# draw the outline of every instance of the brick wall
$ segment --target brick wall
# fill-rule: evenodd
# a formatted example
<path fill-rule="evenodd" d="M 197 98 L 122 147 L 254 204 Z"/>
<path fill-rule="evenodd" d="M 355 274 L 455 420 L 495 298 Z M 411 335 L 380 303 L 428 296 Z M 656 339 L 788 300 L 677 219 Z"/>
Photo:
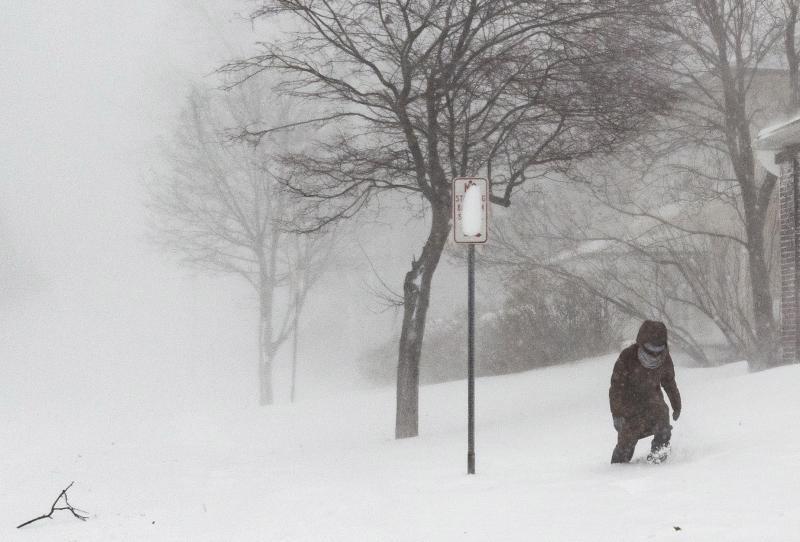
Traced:
<path fill-rule="evenodd" d="M 800 265 L 800 230 L 798 226 L 798 211 L 799 203 L 797 191 L 798 159 L 798 149 L 792 148 L 780 153 L 777 158 L 781 166 L 781 175 L 779 187 L 780 253 L 781 288 L 781 357 L 784 364 L 797 362 L 800 351 L 798 327 L 799 320 L 798 291 L 798 272 Z"/>

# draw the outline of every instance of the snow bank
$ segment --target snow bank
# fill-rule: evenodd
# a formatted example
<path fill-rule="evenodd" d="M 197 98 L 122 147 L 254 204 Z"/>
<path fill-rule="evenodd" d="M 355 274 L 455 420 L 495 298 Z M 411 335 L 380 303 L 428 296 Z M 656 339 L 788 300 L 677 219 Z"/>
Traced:
<path fill-rule="evenodd" d="M 421 394 L 421 436 L 398 442 L 392 438 L 394 394 L 391 388 L 323 401 L 239 411 L 215 411 L 198 402 L 192 415 L 174 413 L 166 404 L 160 410 L 117 413 L 111 419 L 103 411 L 76 420 L 56 409 L 52 417 L 33 412 L 6 410 L 2 427 L 5 457 L 0 474 L 5 489 L 0 497 L 0 539 L 9 541 L 120 540 L 210 541 L 271 540 L 492 541 L 791 540 L 800 532 L 800 509 L 795 495 L 800 483 L 800 438 L 796 431 L 798 365 L 748 375 L 744 363 L 713 369 L 677 369 L 684 401 L 683 416 L 675 425 L 670 463 L 654 467 L 642 461 L 647 445 L 642 440 L 631 465 L 609 465 L 615 435 L 607 409 L 607 389 L 613 355 L 570 365 L 477 380 L 477 476 L 466 476 L 466 386 L 464 381 L 424 387 Z M 85 524 L 66 514 L 16 531 L 13 526 L 47 511 L 54 497 L 73 479 L 70 502 L 92 514 Z"/>

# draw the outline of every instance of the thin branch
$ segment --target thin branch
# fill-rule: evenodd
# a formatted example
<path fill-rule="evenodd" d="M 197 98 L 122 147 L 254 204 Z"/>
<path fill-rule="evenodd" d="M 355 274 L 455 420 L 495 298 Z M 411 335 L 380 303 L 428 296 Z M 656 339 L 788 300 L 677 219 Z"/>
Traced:
<path fill-rule="evenodd" d="M 82 521 L 85 521 L 89 518 L 88 513 L 73 506 L 68 502 L 67 491 L 74 485 L 74 480 L 64 489 L 60 493 L 53 503 L 49 512 L 49 513 L 40 516 L 25 522 L 17 526 L 18 529 L 40 520 L 48 518 L 52 519 L 54 512 L 62 510 L 67 510 L 71 512 L 73 516 Z M 65 506 L 58 506 L 59 502 L 63 499 Z"/>

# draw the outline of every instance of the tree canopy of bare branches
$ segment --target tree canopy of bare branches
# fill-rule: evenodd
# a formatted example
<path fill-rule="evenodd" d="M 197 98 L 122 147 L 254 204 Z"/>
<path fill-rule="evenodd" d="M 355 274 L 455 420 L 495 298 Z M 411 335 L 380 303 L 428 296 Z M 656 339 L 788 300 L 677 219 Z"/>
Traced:
<path fill-rule="evenodd" d="M 273 403 L 272 365 L 278 349 L 286 341 L 297 322 L 296 313 L 301 309 L 309 290 L 321 273 L 330 250 L 329 240 L 320 235 L 299 236 L 286 230 L 293 199 L 277 180 L 280 168 L 270 154 L 275 151 L 275 144 L 257 147 L 232 137 L 254 118 L 262 118 L 273 104 L 268 96 L 251 88 L 241 87 L 231 94 L 195 91 L 190 98 L 170 157 L 171 171 L 151 182 L 149 207 L 153 217 L 154 240 L 168 251 L 179 255 L 184 263 L 210 272 L 232 274 L 245 280 L 253 289 L 258 299 L 259 313 L 259 384 L 261 405 Z"/>
<path fill-rule="evenodd" d="M 414 258 L 403 284 L 404 314 L 398 354 L 396 437 L 417 435 L 419 361 L 432 280 L 451 226 L 451 178 L 479 174 L 491 179 L 491 202 L 508 207 L 516 189 L 532 178 L 576 158 L 608 149 L 628 136 L 649 115 L 668 106 L 671 96 L 646 68 L 645 58 L 662 53 L 639 22 L 660 3 L 579 1 L 566 3 L 513 0 L 428 0 L 421 2 L 373 0 L 277 0 L 263 3 L 252 14 L 254 21 L 268 20 L 291 25 L 291 31 L 262 44 L 262 52 L 220 68 L 236 85 L 266 72 L 282 74 L 279 89 L 284 95 L 316 104 L 322 115 L 294 120 L 286 125 L 315 124 L 323 127 L 311 150 L 285 153 L 283 163 L 295 173 L 285 184 L 307 201 L 301 228 L 309 232 L 354 215 L 382 191 L 399 190 L 415 195 L 419 206 L 429 209 L 430 232 L 419 256 Z M 244 131 L 245 138 L 259 138 L 281 129 L 279 125 Z"/>
<path fill-rule="evenodd" d="M 612 159 L 588 160 L 568 173 L 587 189 L 579 196 L 592 220 L 559 220 L 536 229 L 562 238 L 556 250 L 579 252 L 579 257 L 558 261 L 557 272 L 572 273 L 573 278 L 591 281 L 599 295 L 613 297 L 628 314 L 637 317 L 657 317 L 673 323 L 683 347 L 701 362 L 708 362 L 696 338 L 697 327 L 686 326 L 688 316 L 714 324 L 736 355 L 749 359 L 752 369 L 764 368 L 775 362 L 776 331 L 774 312 L 776 231 L 775 177 L 759 166 L 754 158 L 753 137 L 757 130 L 785 114 L 797 90 L 796 75 L 792 75 L 794 33 L 791 3 L 780 4 L 762 0 L 682 0 L 670 3 L 669 9 L 648 21 L 648 27 L 673 43 L 672 54 L 654 59 L 654 67 L 669 75 L 680 98 L 666 117 L 653 124 L 645 135 Z M 780 59 L 782 45 L 790 70 L 771 68 Z M 642 275 L 626 273 L 618 266 L 637 267 Z M 578 274 L 574 262 L 583 260 Z"/>

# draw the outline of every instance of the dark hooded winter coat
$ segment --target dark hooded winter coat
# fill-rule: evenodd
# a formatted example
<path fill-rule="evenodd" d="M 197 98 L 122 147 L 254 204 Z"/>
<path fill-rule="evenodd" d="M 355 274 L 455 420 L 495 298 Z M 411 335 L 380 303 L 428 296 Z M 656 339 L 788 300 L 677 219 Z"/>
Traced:
<path fill-rule="evenodd" d="M 655 342 L 666 345 L 666 327 L 660 322 L 647 321 L 642 326 L 637 337 L 637 343 L 625 348 L 621 353 L 614 366 L 609 393 L 610 407 L 612 416 L 630 419 L 642 416 L 657 409 L 667 408 L 660 388 L 665 390 L 674 411 L 679 414 L 681 410 L 681 398 L 675 379 L 674 365 L 668 351 L 662 364 L 658 367 L 651 369 L 644 367 L 638 358 L 638 349 L 648 342 Z"/>

